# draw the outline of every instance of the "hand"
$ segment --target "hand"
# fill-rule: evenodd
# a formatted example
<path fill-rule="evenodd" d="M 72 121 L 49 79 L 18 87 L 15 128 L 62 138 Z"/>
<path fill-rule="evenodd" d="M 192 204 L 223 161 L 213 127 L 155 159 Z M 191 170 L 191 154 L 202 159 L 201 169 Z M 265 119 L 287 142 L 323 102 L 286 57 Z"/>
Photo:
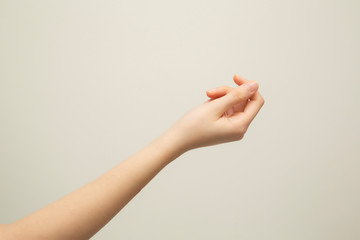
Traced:
<path fill-rule="evenodd" d="M 258 83 L 255 81 L 250 81 L 235 75 L 234 80 L 240 87 L 232 88 L 226 85 L 206 92 L 210 99 L 202 104 L 191 110 L 181 117 L 170 129 L 180 136 L 181 144 L 186 151 L 191 149 L 239 140 L 243 138 L 250 124 L 264 104 L 264 100 L 258 91 Z"/>
<path fill-rule="evenodd" d="M 221 97 L 225 95 L 233 89 L 234 88 L 232 88 L 228 86 L 223 86 L 215 89 L 210 90 L 206 92 L 208 97 L 212 98 L 210 99 L 215 99 Z M 224 114 L 229 117 L 230 116 L 235 112 L 243 112 L 245 108 L 247 101 L 243 101 L 235 105 L 225 112 Z M 241 86 L 241 85 L 246 83 L 249 82 L 248 80 L 235 74 L 233 78 L 234 81 L 237 85 Z"/>

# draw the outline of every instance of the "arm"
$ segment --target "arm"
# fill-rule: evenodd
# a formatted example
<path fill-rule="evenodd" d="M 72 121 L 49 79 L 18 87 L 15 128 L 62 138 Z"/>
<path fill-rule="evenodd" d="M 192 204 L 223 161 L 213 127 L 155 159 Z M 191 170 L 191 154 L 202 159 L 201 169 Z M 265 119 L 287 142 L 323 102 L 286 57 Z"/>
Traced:
<path fill-rule="evenodd" d="M 258 86 L 256 81 L 252 92 L 247 84 L 241 85 L 247 81 L 235 76 L 234 81 L 241 86 L 237 88 L 221 87 L 207 94 L 211 99 L 188 112 L 166 131 L 140 151 L 108 171 L 98 178 L 64 197 L 16 222 L 5 225 L 0 225 L 0 239 L 25 239 L 88 239 L 101 229 L 108 222 L 164 167 L 186 151 L 196 148 L 232 141 L 240 140 L 244 135 L 250 123 L 265 102 L 257 91 Z M 231 117 L 229 114 L 223 115 L 231 109 Z"/>

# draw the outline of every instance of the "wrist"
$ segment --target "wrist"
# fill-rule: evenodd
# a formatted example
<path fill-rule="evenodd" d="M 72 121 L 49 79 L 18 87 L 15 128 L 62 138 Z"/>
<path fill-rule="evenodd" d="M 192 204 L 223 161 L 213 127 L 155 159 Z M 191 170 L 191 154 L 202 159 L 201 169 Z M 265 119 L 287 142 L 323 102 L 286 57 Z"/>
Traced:
<path fill-rule="evenodd" d="M 165 154 L 169 156 L 169 162 L 173 161 L 174 160 L 181 155 L 190 150 L 186 143 L 186 139 L 182 136 L 181 132 L 177 131 L 177 129 L 171 127 L 168 129 L 159 136 L 154 142 L 161 151 L 165 151 Z"/>

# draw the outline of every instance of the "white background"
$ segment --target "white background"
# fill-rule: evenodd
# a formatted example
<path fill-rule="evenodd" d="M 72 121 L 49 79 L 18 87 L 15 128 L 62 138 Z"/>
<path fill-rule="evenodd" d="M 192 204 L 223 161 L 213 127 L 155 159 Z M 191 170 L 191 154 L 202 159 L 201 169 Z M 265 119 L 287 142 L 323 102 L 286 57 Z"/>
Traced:
<path fill-rule="evenodd" d="M 223 85 L 236 86 L 231 79 L 234 73 L 259 82 L 265 104 L 242 141 L 198 149 L 186 153 L 169 165 L 157 176 L 107 225 L 92 239 L 205 239 L 209 240 L 228 239 L 360 239 L 360 117 L 359 112 L 360 68 L 360 5 L 357 0 L 257 1 L 157 1 L 1 1 L 0 7 L 0 223 L 11 223 L 45 206 L 96 178 L 152 141 L 188 110 L 207 100 L 206 90 Z"/>

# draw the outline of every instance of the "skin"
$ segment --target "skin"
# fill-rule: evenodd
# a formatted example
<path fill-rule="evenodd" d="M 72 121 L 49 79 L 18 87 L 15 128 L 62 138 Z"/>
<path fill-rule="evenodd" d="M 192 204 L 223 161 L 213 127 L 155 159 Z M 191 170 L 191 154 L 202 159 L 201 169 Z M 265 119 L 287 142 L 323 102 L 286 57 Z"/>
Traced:
<path fill-rule="evenodd" d="M 137 153 L 117 165 L 93 181 L 45 207 L 13 223 L 0 225 L 0 239 L 16 240 L 21 239 L 55 239 L 79 240 L 90 238 L 112 219 L 139 191 L 168 164 L 187 151 L 193 149 L 242 139 L 250 124 L 264 104 L 264 100 L 258 91 L 258 83 L 235 75 L 233 81 L 240 86 L 235 88 L 224 86 L 205 92 L 210 99 L 186 113 L 166 131 Z M 249 89 L 248 83 L 255 83 L 253 91 Z"/>

